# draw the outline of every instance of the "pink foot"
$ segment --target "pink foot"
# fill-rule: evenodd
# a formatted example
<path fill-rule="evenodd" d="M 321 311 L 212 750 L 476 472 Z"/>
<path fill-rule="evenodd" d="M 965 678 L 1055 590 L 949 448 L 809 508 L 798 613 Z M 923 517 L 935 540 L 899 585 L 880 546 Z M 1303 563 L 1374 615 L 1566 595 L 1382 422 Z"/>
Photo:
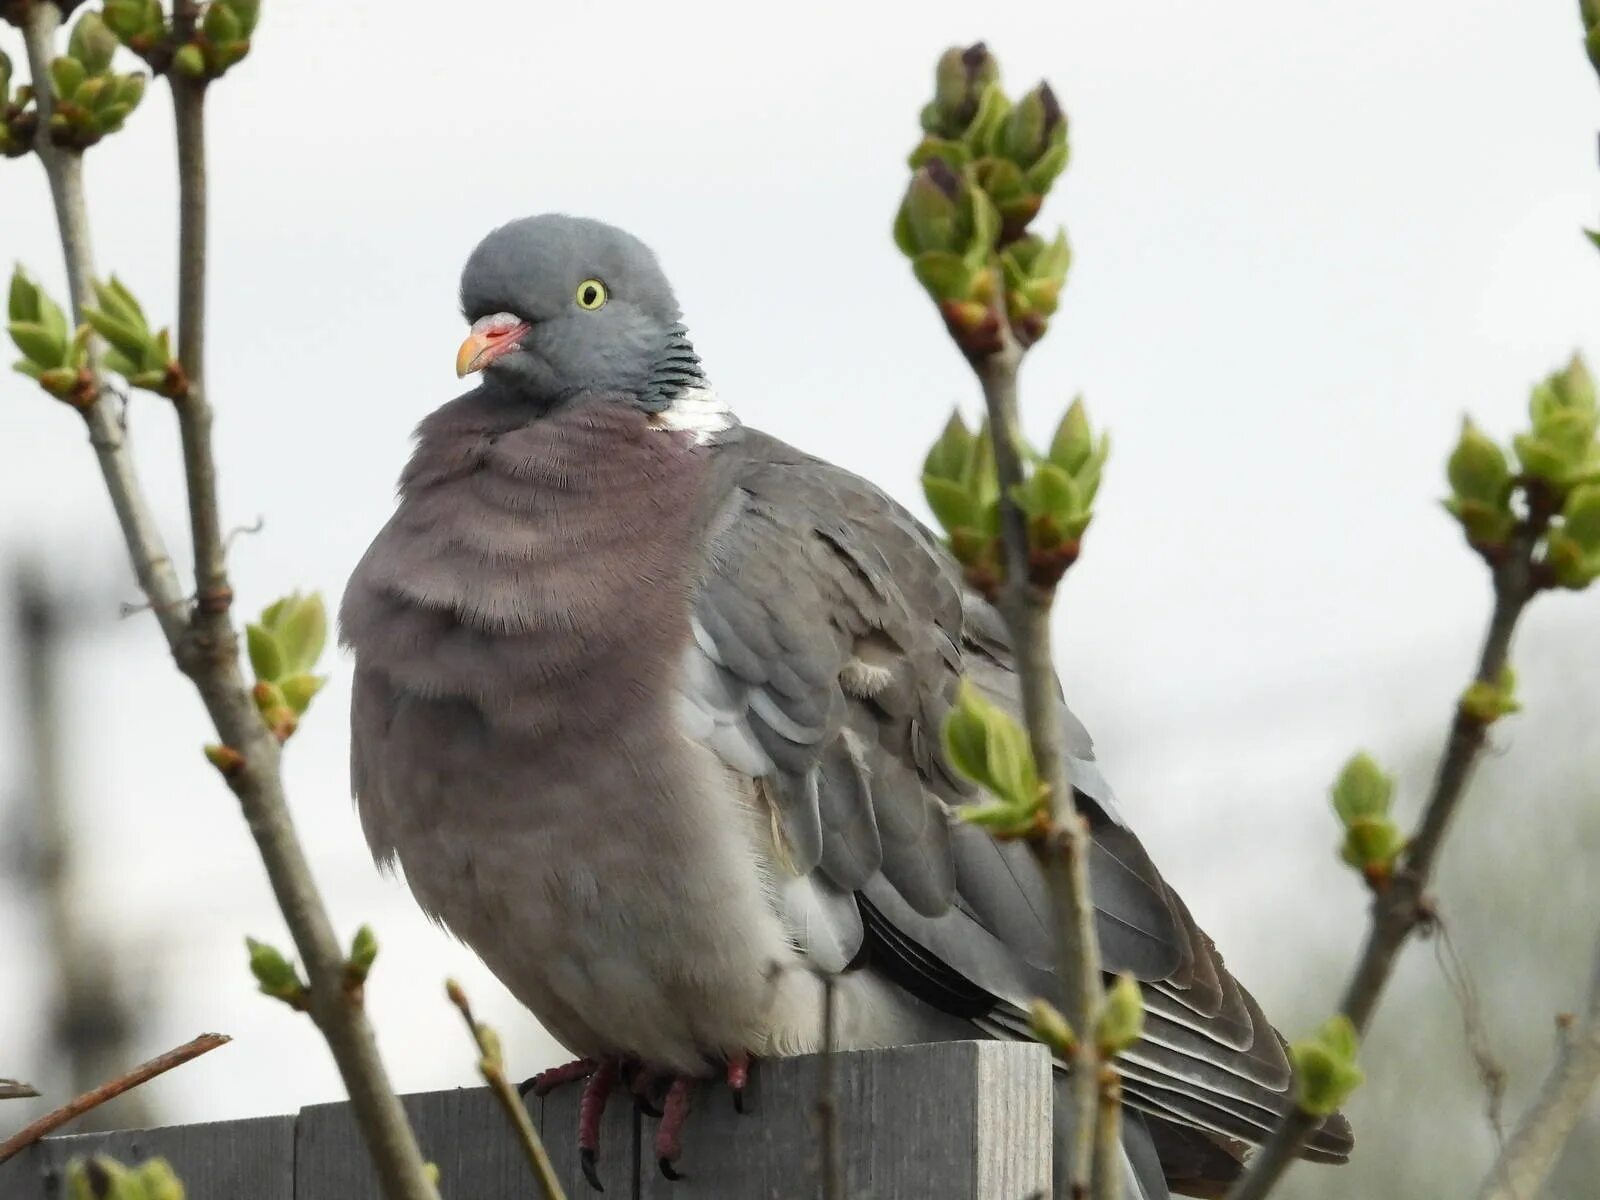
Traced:
<path fill-rule="evenodd" d="M 674 1181 L 683 1178 L 674 1165 L 681 1154 L 681 1133 L 689 1111 L 694 1080 L 686 1076 L 675 1079 L 669 1088 L 663 1108 L 663 1116 L 657 1130 L 654 1144 L 659 1168 L 665 1177 Z"/>
<path fill-rule="evenodd" d="M 745 1112 L 744 1093 L 748 1082 L 750 1070 L 750 1056 L 743 1051 L 729 1057 L 726 1070 L 726 1082 L 732 1094 L 735 1110 L 740 1113 Z"/>
<path fill-rule="evenodd" d="M 581 1165 L 585 1178 L 596 1191 L 605 1191 L 598 1175 L 597 1164 L 601 1121 L 608 1099 L 617 1079 L 618 1065 L 615 1060 L 608 1060 L 599 1064 L 589 1075 L 580 1100 L 578 1137 Z"/>
<path fill-rule="evenodd" d="M 568 1082 L 588 1078 L 596 1072 L 599 1064 L 593 1059 L 579 1059 L 572 1062 L 544 1070 L 519 1085 L 519 1093 L 525 1097 L 530 1091 L 537 1096 L 544 1096 L 557 1087 Z"/>

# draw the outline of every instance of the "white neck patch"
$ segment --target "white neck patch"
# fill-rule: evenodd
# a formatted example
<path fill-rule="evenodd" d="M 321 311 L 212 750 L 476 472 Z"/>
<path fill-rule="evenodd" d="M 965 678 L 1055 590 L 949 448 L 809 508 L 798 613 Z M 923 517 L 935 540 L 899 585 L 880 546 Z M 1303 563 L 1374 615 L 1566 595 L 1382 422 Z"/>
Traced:
<path fill-rule="evenodd" d="M 697 445 L 704 444 L 714 435 L 733 427 L 738 422 L 730 408 L 709 385 L 685 389 L 677 395 L 668 407 L 652 415 L 650 420 L 659 430 L 691 432 Z"/>

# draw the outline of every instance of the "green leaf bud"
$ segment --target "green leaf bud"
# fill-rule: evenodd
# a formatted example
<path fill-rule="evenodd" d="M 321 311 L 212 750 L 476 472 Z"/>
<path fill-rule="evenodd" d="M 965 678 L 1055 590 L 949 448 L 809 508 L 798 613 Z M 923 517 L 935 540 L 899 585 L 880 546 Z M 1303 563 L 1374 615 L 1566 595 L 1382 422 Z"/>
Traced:
<path fill-rule="evenodd" d="M 1346 1099 L 1365 1079 L 1356 1062 L 1358 1038 L 1354 1027 L 1347 1017 L 1340 1015 L 1329 1020 L 1314 1036 L 1290 1045 L 1290 1056 L 1295 1069 L 1297 1102 L 1301 1109 L 1314 1116 L 1326 1116 L 1336 1112 Z"/>
<path fill-rule="evenodd" d="M 1108 1059 L 1132 1047 L 1142 1035 L 1144 1016 L 1142 993 L 1138 983 L 1131 974 L 1122 974 L 1106 992 L 1095 1024 L 1095 1041 L 1101 1055 Z"/>

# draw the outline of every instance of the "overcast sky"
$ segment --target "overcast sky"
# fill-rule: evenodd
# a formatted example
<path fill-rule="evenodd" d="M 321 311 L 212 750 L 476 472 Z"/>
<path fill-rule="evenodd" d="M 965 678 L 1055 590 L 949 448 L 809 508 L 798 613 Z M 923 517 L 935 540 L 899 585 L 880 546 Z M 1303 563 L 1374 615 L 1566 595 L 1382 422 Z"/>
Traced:
<path fill-rule="evenodd" d="M 236 542 L 231 566 L 245 613 L 294 586 L 321 589 L 331 602 L 388 512 L 414 423 L 456 392 L 457 276 L 467 251 L 496 222 L 549 209 L 596 216 L 630 228 L 658 250 L 713 379 L 747 421 L 867 475 L 920 511 L 919 460 L 953 404 L 975 412 L 974 383 L 888 236 L 935 57 L 947 45 L 987 37 L 1015 92 L 1047 75 L 1071 117 L 1072 162 L 1044 217 L 1066 223 L 1076 253 L 1061 312 L 1023 377 L 1028 424 L 1041 434 L 1078 391 L 1116 443 L 1085 554 L 1064 589 L 1058 623 L 1060 669 L 1132 820 L 1270 1014 L 1294 989 L 1284 939 L 1352 944 L 1362 898 L 1333 858 L 1325 786 L 1356 745 L 1394 750 L 1439 732 L 1486 618 L 1485 575 L 1438 508 L 1444 458 L 1465 409 L 1498 435 L 1522 421 L 1528 386 L 1579 346 L 1600 360 L 1600 261 L 1578 234 L 1600 214 L 1596 93 L 1571 0 L 960 4 L 565 4 L 268 0 L 252 55 L 211 97 L 213 263 L 209 370 L 227 521 L 265 527 Z M 238 1041 L 150 1089 L 172 1120 L 277 1112 L 337 1096 L 337 1078 L 309 1024 L 254 994 L 239 945 L 245 933 L 286 941 L 237 809 L 198 754 L 210 731 L 147 616 L 117 622 L 114 598 L 135 596 L 78 422 L 16 376 L 0 376 L 0 553 L 34 548 L 97 603 L 68 660 L 70 771 L 85 913 L 116 940 L 149 997 L 137 1049 L 151 1053 L 213 1027 Z M 558 1055 L 467 952 L 428 925 L 404 889 L 371 868 L 347 795 L 347 660 L 331 655 L 332 681 L 287 752 L 292 804 L 341 931 L 372 920 L 385 949 L 368 995 L 398 1083 L 406 1091 L 471 1082 L 473 1057 L 439 987 L 460 975 L 529 1073 Z M 169 103 L 157 86 L 123 132 L 89 153 L 95 249 L 164 323 L 173 306 L 174 188 Z M 0 163 L 0 263 L 18 258 L 60 293 L 62 272 L 41 171 L 28 160 Z M 1541 679 L 1575 661 L 1569 639 L 1595 626 L 1597 597 L 1541 598 L 1525 633 L 1527 721 L 1537 721 Z M 176 550 L 184 532 L 174 430 L 162 403 L 141 395 L 131 414 L 146 482 Z M 21 894 L 0 881 L 0 956 L 14 1001 L 43 961 Z M 43 1074 L 40 1010 L 0 1006 L 0 1074 Z M 0 790 L 15 786 L 17 746 L 1 743 Z M 0 730 L 17 730 L 14 695 L 4 690 Z"/>

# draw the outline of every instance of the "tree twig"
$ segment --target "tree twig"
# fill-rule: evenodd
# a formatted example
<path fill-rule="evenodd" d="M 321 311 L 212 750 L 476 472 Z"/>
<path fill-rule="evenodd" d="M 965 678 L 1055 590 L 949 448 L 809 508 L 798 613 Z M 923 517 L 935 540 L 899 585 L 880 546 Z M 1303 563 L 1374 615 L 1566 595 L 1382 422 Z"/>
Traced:
<path fill-rule="evenodd" d="M 1010 632 L 1022 694 L 1025 723 L 1040 779 L 1049 791 L 1051 825 L 1045 836 L 1029 840 L 1047 884 L 1057 944 L 1056 972 L 1061 991 L 1061 1010 L 1077 1037 L 1071 1081 L 1074 1139 L 1064 1160 L 1075 1195 L 1085 1195 L 1091 1175 L 1097 1106 L 1096 1061 L 1091 1032 L 1103 991 L 1093 905 L 1089 894 L 1087 829 L 1077 810 L 1067 768 L 1058 683 L 1052 658 L 1049 620 L 1053 591 L 1031 582 L 1026 517 L 1011 496 L 1023 479 L 1017 381 L 1023 351 L 1000 312 L 1001 348 L 974 363 L 987 404 L 997 471 L 1005 576 L 997 604 Z"/>
<path fill-rule="evenodd" d="M 1121 1142 L 1121 1087 L 1119 1075 L 1111 1065 L 1101 1065 L 1097 1097 L 1098 1107 L 1094 1147 L 1093 1200 L 1119 1200 L 1123 1195 L 1123 1156 Z"/>
<path fill-rule="evenodd" d="M 1597 947 L 1584 1015 L 1561 1022 L 1556 1062 L 1478 1192 L 1478 1200 L 1532 1200 L 1580 1118 L 1600 1078 L 1600 943 Z"/>
<path fill-rule="evenodd" d="M 100 397 L 86 407 L 85 418 L 138 579 L 180 669 L 193 681 L 223 743 L 241 755 L 241 767 L 227 776 L 258 847 L 276 899 L 310 979 L 312 1016 L 336 1060 L 386 1196 L 393 1200 L 437 1200 L 413 1132 L 389 1081 L 360 1000 L 344 988 L 344 957 L 292 824 L 283 791 L 279 745 L 259 716 L 238 663 L 238 640 L 228 615 L 228 588 L 209 434 L 210 418 L 203 391 L 205 211 L 202 87 L 174 78 L 180 158 L 180 360 L 194 393 L 178 402 L 198 584 L 193 613 L 150 511 L 120 421 Z M 24 30 L 41 112 L 36 147 L 46 168 L 66 258 L 75 318 L 80 323 L 94 276 L 80 156 L 49 143 L 48 130 L 52 104 L 48 70 L 60 14 L 53 3 L 30 4 Z M 199 8 L 196 0 L 178 0 L 174 9 L 174 32 L 181 41 L 193 35 Z"/>
<path fill-rule="evenodd" d="M 19 1081 L 7 1079 L 0 1079 L 0 1099 L 22 1099 L 38 1097 L 39 1092 L 31 1085 Z"/>
<path fill-rule="evenodd" d="M 542 1142 L 516 1089 L 505 1076 L 498 1041 L 491 1030 L 476 1021 L 464 991 L 456 981 L 450 979 L 447 983 L 447 994 L 464 1019 L 480 1052 L 479 1070 L 514 1126 L 545 1200 L 565 1200 L 565 1194 Z"/>
<path fill-rule="evenodd" d="M 1434 863 L 1486 740 L 1488 725 L 1458 704 L 1452 719 L 1449 738 L 1418 826 L 1388 883 L 1375 894 L 1366 942 L 1341 1000 L 1339 1011 L 1349 1018 L 1358 1033 L 1364 1033 L 1405 941 L 1433 917 L 1426 892 Z M 1474 680 L 1494 687 L 1507 663 L 1511 640 L 1519 617 L 1539 588 L 1532 569 L 1536 546 L 1550 519 L 1537 491 L 1531 498 L 1529 515 L 1520 523 L 1507 556 L 1492 565 L 1494 604 Z M 1248 1169 L 1229 1194 L 1229 1200 L 1262 1200 L 1294 1161 L 1302 1144 L 1323 1119 L 1295 1106 L 1251 1161 Z"/>
<path fill-rule="evenodd" d="M 123 424 L 105 396 L 98 365 L 98 352 L 92 340 L 90 368 L 95 378 L 96 398 L 81 411 L 140 585 L 170 645 L 180 644 L 188 625 L 185 592 L 139 481 Z M 27 9 L 23 32 L 39 114 L 35 148 L 45 170 L 63 246 L 74 324 L 83 324 L 83 309 L 93 301 L 92 282 L 95 276 L 80 153 L 54 145 L 47 134 L 55 102 L 48 75 L 60 13 L 53 3 L 33 3 Z"/>
<path fill-rule="evenodd" d="M 0 1163 L 3 1163 L 48 1134 L 89 1111 L 158 1076 L 231 1041 L 230 1036 L 215 1034 L 203 1034 L 189 1042 L 144 1063 L 124 1074 L 80 1095 L 65 1105 L 43 1116 L 0 1144 Z"/>

